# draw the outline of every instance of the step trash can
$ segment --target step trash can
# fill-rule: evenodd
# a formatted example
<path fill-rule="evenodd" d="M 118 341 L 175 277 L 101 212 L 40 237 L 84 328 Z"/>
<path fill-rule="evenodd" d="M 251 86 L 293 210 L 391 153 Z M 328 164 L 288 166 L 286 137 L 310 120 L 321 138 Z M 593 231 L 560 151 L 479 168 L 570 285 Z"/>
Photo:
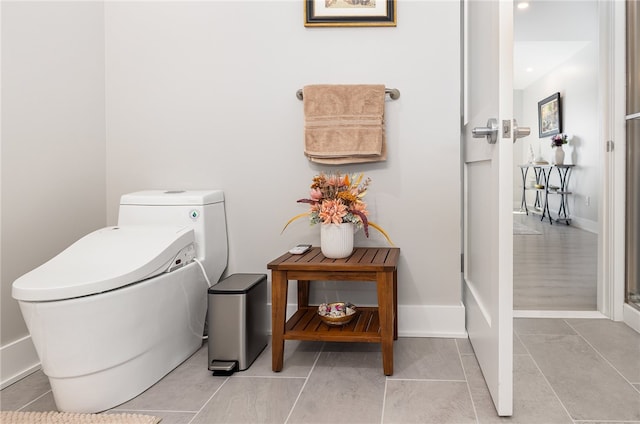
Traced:
<path fill-rule="evenodd" d="M 254 361 L 268 343 L 267 278 L 266 274 L 255 274 L 239 273 L 231 275 L 210 288 L 208 292 L 208 369 L 215 374 L 230 374 L 236 371 L 246 370 Z"/>

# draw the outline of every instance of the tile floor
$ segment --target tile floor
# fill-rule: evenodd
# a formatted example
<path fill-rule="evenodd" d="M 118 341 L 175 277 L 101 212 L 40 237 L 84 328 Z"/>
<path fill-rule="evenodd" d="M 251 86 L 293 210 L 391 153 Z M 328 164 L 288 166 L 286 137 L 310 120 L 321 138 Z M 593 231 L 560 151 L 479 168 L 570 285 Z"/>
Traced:
<path fill-rule="evenodd" d="M 591 319 L 514 319 L 514 416 L 506 419 L 497 416 L 470 344 L 467 339 L 401 338 L 395 344 L 395 374 L 385 379 L 381 370 L 381 354 L 377 345 L 304 342 L 286 341 L 284 369 L 281 373 L 270 372 L 271 356 L 268 347 L 250 368 L 231 377 L 213 377 L 207 370 L 207 352 L 205 346 L 162 380 L 139 396 L 111 411 L 143 413 L 162 417 L 162 424 L 194 423 L 317 423 L 335 422 L 356 423 L 483 423 L 505 421 L 516 423 L 640 423 L 640 335 L 622 323 Z M 55 406 L 46 377 L 39 371 L 0 392 L 1 408 L 5 410 L 54 410 Z"/>

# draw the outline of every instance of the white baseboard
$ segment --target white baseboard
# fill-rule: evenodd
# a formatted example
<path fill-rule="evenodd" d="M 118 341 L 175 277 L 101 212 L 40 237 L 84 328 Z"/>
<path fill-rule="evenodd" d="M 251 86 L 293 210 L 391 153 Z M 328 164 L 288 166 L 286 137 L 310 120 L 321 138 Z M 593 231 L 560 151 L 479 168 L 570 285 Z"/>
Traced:
<path fill-rule="evenodd" d="M 445 305 L 398 305 L 398 335 L 401 337 L 429 337 L 452 338 L 467 338 L 467 334 L 465 324 L 465 310 L 464 306 L 461 302 L 458 306 Z"/>
<path fill-rule="evenodd" d="M 466 338 L 467 336 L 465 325 L 465 307 L 461 304 L 457 306 L 445 305 L 398 305 L 398 337 L 428 337 L 451 338 Z M 288 304 L 287 309 L 287 319 L 294 314 L 298 306 L 295 304 Z M 271 306 L 269 303 L 269 310 Z"/>
<path fill-rule="evenodd" d="M 578 217 L 571 217 L 571 225 L 573 226 L 598 235 L 598 222 Z"/>
<path fill-rule="evenodd" d="M 606 319 L 607 317 L 598 311 L 580 311 L 558 310 L 513 310 L 513 318 L 584 318 Z"/>
<path fill-rule="evenodd" d="M 30 336 L 26 336 L 7 345 L 0 347 L 0 390 L 8 386 L 30 374 L 40 369 L 40 362 L 32 342 Z"/>
<path fill-rule="evenodd" d="M 640 311 L 629 305 L 626 302 L 623 307 L 623 319 L 626 324 L 632 328 L 637 332 L 640 333 Z"/>

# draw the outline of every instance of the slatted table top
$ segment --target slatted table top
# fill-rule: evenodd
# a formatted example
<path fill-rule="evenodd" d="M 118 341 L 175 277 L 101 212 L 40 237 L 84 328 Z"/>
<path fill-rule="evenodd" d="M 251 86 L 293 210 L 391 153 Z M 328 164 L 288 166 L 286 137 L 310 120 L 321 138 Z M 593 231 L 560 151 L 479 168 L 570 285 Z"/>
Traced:
<path fill-rule="evenodd" d="M 287 271 L 291 270 L 304 271 L 366 271 L 387 272 L 396 269 L 400 250 L 399 248 L 356 247 L 353 252 L 349 257 L 341 259 L 330 259 L 325 257 L 321 252 L 320 247 L 313 247 L 307 253 L 300 255 L 295 255 L 287 253 L 272 261 L 267 266 L 268 269 L 279 271 Z"/>

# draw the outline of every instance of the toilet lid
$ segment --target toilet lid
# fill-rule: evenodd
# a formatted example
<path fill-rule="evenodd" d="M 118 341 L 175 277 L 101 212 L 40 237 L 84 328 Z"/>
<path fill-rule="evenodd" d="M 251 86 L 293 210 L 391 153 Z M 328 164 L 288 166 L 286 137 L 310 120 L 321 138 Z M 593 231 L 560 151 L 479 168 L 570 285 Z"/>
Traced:
<path fill-rule="evenodd" d="M 119 226 L 100 229 L 85 236 L 44 264 L 19 278 L 13 283 L 12 294 L 15 299 L 25 301 L 47 301 L 67 299 L 94 294 L 114 289 L 143 280 L 164 271 L 180 250 L 194 242 L 193 229 L 185 227 Z"/>

